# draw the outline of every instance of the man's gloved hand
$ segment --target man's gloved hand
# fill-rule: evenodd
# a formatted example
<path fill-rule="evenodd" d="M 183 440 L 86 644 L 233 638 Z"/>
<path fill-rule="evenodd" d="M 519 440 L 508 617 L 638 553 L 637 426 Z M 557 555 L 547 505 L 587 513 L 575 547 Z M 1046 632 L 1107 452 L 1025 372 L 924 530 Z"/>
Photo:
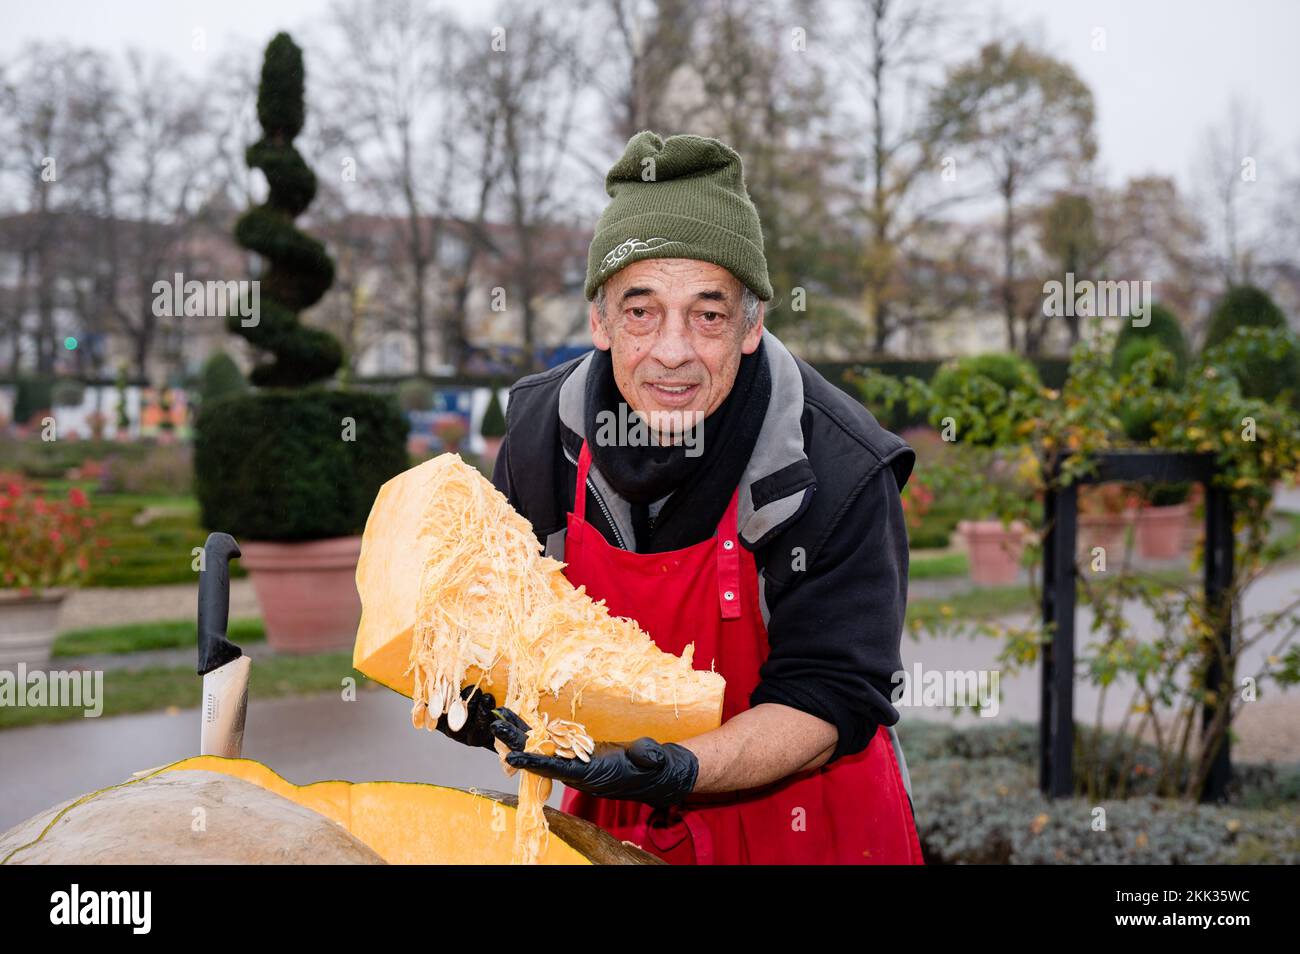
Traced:
<path fill-rule="evenodd" d="M 451 730 L 445 713 L 438 718 L 437 730 L 456 741 L 469 746 L 493 749 L 495 739 L 491 726 L 497 717 L 492 711 L 497 707 L 494 698 L 491 694 L 478 691 L 471 686 L 462 690 L 461 697 L 465 702 L 468 712 L 464 725 L 457 731 Z"/>
<path fill-rule="evenodd" d="M 698 760 L 692 751 L 678 744 L 661 744 L 645 736 L 630 743 L 597 742 L 589 761 L 523 752 L 530 727 L 510 709 L 497 709 L 501 718 L 491 723 L 491 731 L 512 750 L 505 759 L 513 767 L 557 780 L 571 787 L 600 797 L 640 801 L 656 807 L 666 807 L 679 804 L 693 791 L 698 773 Z"/>

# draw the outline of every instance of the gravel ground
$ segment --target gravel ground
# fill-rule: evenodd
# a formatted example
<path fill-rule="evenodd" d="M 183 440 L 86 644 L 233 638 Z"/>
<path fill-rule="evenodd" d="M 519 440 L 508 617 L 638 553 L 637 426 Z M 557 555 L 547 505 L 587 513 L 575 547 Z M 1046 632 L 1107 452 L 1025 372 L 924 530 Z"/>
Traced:
<path fill-rule="evenodd" d="M 181 584 L 128 588 L 91 588 L 75 590 L 62 607 L 59 625 L 60 631 L 134 623 L 194 618 L 197 612 L 197 584 Z M 260 616 L 260 610 L 250 580 L 243 578 L 231 581 L 230 618 L 235 619 Z"/>

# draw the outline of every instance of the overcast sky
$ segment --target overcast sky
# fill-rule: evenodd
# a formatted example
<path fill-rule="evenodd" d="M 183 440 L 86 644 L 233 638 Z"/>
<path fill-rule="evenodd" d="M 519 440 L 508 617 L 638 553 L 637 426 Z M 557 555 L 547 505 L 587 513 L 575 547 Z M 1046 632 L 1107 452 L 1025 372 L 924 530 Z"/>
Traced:
<path fill-rule="evenodd" d="M 1300 167 L 1300 54 L 1300 0 L 975 0 L 985 6 L 990 27 L 999 21 L 1034 32 L 1051 52 L 1071 63 L 1095 91 L 1102 177 L 1116 184 L 1128 176 L 1151 172 L 1173 174 L 1186 184 L 1206 126 L 1221 119 L 1234 95 L 1254 110 L 1267 139 L 1258 171 L 1262 181 L 1270 173 L 1269 157 Z M 0 57 L 8 57 L 28 39 L 55 40 L 118 50 L 131 46 L 167 54 L 197 67 L 248 40 L 261 45 L 278 29 L 300 29 L 327 8 L 327 0 L 0 0 Z M 206 53 L 192 51 L 195 30 L 204 30 Z M 1093 50 L 1100 29 L 1104 31 L 1104 51 Z M 808 31 L 810 52 L 816 42 L 815 28 Z"/>

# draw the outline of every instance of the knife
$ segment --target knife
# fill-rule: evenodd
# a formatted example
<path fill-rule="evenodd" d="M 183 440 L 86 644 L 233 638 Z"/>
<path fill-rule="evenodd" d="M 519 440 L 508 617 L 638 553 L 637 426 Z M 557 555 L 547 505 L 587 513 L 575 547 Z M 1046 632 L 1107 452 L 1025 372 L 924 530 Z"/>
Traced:
<path fill-rule="evenodd" d="M 229 561 L 242 555 L 236 542 L 230 534 L 213 532 L 207 538 L 199 581 L 197 626 L 198 644 L 198 674 L 203 677 L 203 696 L 201 738 L 201 754 L 237 758 L 241 755 L 247 709 L 247 694 L 251 660 L 227 638 L 229 607 Z"/>

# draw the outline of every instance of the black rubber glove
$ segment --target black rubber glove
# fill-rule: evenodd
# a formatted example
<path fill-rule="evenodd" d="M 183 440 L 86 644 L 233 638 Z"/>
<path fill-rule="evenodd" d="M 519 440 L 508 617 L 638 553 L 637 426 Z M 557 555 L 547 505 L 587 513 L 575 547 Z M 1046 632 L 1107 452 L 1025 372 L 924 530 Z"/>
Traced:
<path fill-rule="evenodd" d="M 492 711 L 497 707 L 494 698 L 491 694 L 477 691 L 471 686 L 462 689 L 461 698 L 466 701 L 468 712 L 466 721 L 459 731 L 452 731 L 449 726 L 446 713 L 439 717 L 437 724 L 438 731 L 458 742 L 473 747 L 494 748 L 495 737 L 491 727 L 497 717 Z"/>
<path fill-rule="evenodd" d="M 698 759 L 689 749 L 673 743 L 661 744 L 645 736 L 630 743 L 596 742 L 590 761 L 523 752 L 529 726 L 511 710 L 503 708 L 497 710 L 501 718 L 491 724 L 492 732 L 511 749 L 505 760 L 513 767 L 551 778 L 578 790 L 601 797 L 639 801 L 659 808 L 681 804 L 694 789 L 698 772 Z"/>

